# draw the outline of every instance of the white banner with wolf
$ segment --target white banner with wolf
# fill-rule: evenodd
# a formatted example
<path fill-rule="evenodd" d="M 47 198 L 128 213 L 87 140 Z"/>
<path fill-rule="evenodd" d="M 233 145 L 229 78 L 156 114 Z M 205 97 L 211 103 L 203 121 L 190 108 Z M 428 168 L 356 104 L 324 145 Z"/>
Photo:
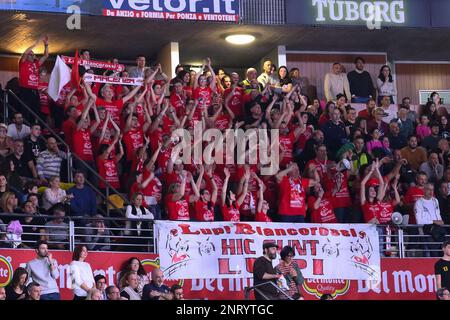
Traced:
<path fill-rule="evenodd" d="M 183 221 L 155 221 L 155 238 L 160 259 L 161 268 L 167 278 L 172 279 L 233 278 L 252 277 L 253 263 L 257 258 L 263 255 L 263 243 L 268 242 L 274 242 L 278 245 L 280 250 L 287 245 L 294 247 L 295 255 L 294 259 L 302 270 L 303 276 L 309 279 L 380 280 L 380 257 L 378 232 L 375 225 L 363 224 L 300 224 L 276 223 L 220 222 L 207 223 Z M 279 254 L 273 262 L 274 267 L 278 264 Z"/>

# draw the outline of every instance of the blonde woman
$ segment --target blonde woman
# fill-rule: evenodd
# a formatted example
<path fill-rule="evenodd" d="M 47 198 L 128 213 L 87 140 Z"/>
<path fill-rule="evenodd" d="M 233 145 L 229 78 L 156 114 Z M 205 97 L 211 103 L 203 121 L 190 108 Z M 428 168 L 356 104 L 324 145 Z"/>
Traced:
<path fill-rule="evenodd" d="M 45 210 L 49 210 L 52 206 L 58 203 L 62 203 L 68 201 L 73 198 L 73 195 L 66 195 L 66 192 L 62 189 L 60 187 L 60 179 L 58 176 L 54 176 L 49 179 L 50 188 L 48 188 L 44 191 L 43 198 L 43 207 Z"/>

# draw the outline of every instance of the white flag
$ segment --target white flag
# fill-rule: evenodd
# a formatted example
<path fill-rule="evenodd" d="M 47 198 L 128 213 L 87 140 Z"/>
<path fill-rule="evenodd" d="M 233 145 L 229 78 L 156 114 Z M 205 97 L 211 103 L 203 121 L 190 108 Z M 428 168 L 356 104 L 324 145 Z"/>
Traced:
<path fill-rule="evenodd" d="M 48 92 L 49 96 L 55 101 L 57 101 L 59 97 L 60 90 L 71 80 L 71 70 L 58 55 L 56 62 L 51 74 L 49 83 Z"/>

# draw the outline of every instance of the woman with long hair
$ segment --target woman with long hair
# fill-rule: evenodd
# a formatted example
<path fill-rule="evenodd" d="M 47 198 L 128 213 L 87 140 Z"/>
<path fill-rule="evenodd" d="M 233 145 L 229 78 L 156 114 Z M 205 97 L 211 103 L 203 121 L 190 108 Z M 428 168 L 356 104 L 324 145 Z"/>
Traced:
<path fill-rule="evenodd" d="M 429 101 L 424 107 L 422 113 L 422 115 L 426 115 L 430 121 L 431 122 L 438 122 L 438 111 L 436 103 L 432 101 Z"/>
<path fill-rule="evenodd" d="M 242 192 L 240 194 L 239 198 L 236 198 L 236 194 L 228 188 L 228 184 L 230 177 L 230 173 L 228 168 L 224 168 L 225 178 L 223 185 L 222 194 L 222 213 L 224 221 L 240 221 L 240 214 L 239 210 L 244 200 L 248 190 L 248 186 L 250 177 L 250 171 L 246 170 L 244 177 L 243 188 Z"/>
<path fill-rule="evenodd" d="M 26 288 L 25 283 L 27 282 L 28 278 L 28 274 L 25 268 L 19 267 L 13 272 L 13 277 L 11 281 L 6 288 L 6 300 L 22 300 L 26 298 Z"/>
<path fill-rule="evenodd" d="M 122 288 L 121 293 L 120 292 L 121 297 L 125 298 L 129 300 L 142 300 L 142 296 L 138 291 L 138 277 L 136 272 L 134 271 L 129 271 L 125 273 L 125 274 L 121 279 L 119 286 Z"/>
<path fill-rule="evenodd" d="M 145 271 L 141 261 L 136 257 L 132 257 L 126 261 L 121 270 L 118 276 L 119 281 L 119 289 L 123 289 L 125 287 L 120 286 L 122 284 L 123 280 L 127 274 L 131 271 L 137 273 L 137 284 L 138 282 L 137 289 L 138 293 L 142 296 L 143 288 L 146 284 L 150 283 L 150 279 Z"/>
<path fill-rule="evenodd" d="M 304 299 L 300 291 L 300 288 L 304 282 L 304 278 L 300 269 L 296 262 L 293 260 L 295 256 L 295 252 L 293 248 L 289 246 L 285 246 L 280 253 L 281 258 L 278 265 L 275 268 L 278 274 L 282 274 L 286 280 L 289 290 L 285 293 L 294 300 L 304 300 Z M 284 295 L 280 295 L 281 300 L 286 298 Z"/>
<path fill-rule="evenodd" d="M 58 176 L 52 176 L 49 180 L 50 188 L 47 188 L 44 192 L 42 200 L 43 200 L 43 208 L 48 211 L 50 208 L 56 204 L 61 203 L 68 201 L 73 198 L 73 195 L 66 195 L 66 192 L 62 189 L 60 187 L 60 177 Z"/>
<path fill-rule="evenodd" d="M 72 279 L 72 288 L 74 296 L 73 300 L 86 300 L 90 290 L 95 288 L 95 282 L 90 264 L 85 261 L 88 255 L 88 248 L 84 245 L 78 245 L 75 249 L 72 256 L 72 261 L 69 266 L 71 279 Z"/>
<path fill-rule="evenodd" d="M 6 191 L 8 192 L 3 193 L 0 200 L 0 205 L 3 213 L 21 213 L 18 209 L 18 200 L 15 194 L 12 192 Z"/>
<path fill-rule="evenodd" d="M 125 235 L 129 236 L 130 235 L 134 237 L 128 239 L 131 244 L 138 245 L 131 248 L 132 251 L 144 251 L 145 247 L 149 240 L 150 234 L 150 226 L 148 220 L 154 220 L 154 215 L 143 205 L 144 197 L 140 191 L 132 195 L 131 204 L 127 206 L 126 211 L 126 218 L 129 219 L 126 223 L 126 228 Z"/>
<path fill-rule="evenodd" d="M 292 80 L 289 76 L 289 72 L 286 66 L 280 66 L 278 70 L 278 82 L 276 86 L 277 88 L 281 88 L 281 92 L 285 94 L 290 93 L 293 88 Z"/>
<path fill-rule="evenodd" d="M 4 157 L 10 153 L 11 153 L 11 149 L 9 143 L 8 144 L 7 131 L 7 127 L 5 124 L 1 123 L 0 126 L 0 155 Z"/>
<path fill-rule="evenodd" d="M 331 120 L 331 115 L 332 111 L 336 108 L 336 104 L 332 101 L 329 101 L 326 105 L 324 112 L 321 115 L 319 119 L 319 126 L 321 127 L 327 122 L 330 120 Z"/>
<path fill-rule="evenodd" d="M 387 65 L 383 65 L 380 69 L 379 75 L 377 79 L 378 100 L 378 104 L 381 104 L 381 99 L 382 101 L 383 96 L 389 96 L 391 100 L 391 104 L 394 104 L 394 96 L 398 95 L 397 94 L 397 90 L 396 87 L 395 82 L 392 75 L 391 68 Z"/>

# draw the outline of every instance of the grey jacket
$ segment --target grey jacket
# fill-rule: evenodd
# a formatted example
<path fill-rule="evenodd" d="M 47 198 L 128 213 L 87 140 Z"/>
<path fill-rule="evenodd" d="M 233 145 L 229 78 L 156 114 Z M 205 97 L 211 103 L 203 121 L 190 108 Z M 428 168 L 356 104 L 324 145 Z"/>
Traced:
<path fill-rule="evenodd" d="M 26 269 L 29 275 L 29 282 L 33 281 L 39 284 L 41 288 L 41 294 L 59 293 L 59 289 L 56 281 L 59 277 L 59 272 L 57 260 L 53 259 L 53 264 L 56 266 L 52 272 L 47 258 L 36 258 L 36 259 L 29 261 L 26 266 Z"/>

